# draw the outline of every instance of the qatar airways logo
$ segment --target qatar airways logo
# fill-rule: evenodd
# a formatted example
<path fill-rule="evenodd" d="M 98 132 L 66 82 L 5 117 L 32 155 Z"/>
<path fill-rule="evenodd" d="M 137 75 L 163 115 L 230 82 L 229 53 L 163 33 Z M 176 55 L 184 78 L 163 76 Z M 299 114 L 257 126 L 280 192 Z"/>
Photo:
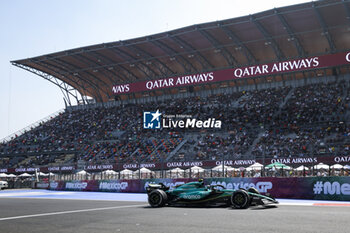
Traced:
<path fill-rule="evenodd" d="M 350 63 L 350 52 L 344 52 L 346 53 L 330 54 L 306 58 L 302 58 L 295 60 L 283 61 L 274 63 L 255 65 L 247 67 L 242 67 L 202 73 L 196 74 L 191 74 L 182 76 L 153 80 L 149 80 L 126 84 L 113 85 L 112 91 L 115 95 L 135 92 L 148 91 L 159 89 L 201 84 L 212 82 L 229 80 L 241 78 L 246 78 L 264 75 L 270 75 L 280 73 L 299 71 L 327 67 L 343 65 Z"/>
<path fill-rule="evenodd" d="M 295 71 L 298 70 L 310 68 L 315 68 L 319 66 L 319 58 L 317 57 L 312 57 L 314 58 L 303 59 L 291 61 L 286 61 L 277 63 L 269 64 L 254 66 L 243 68 L 239 68 L 235 69 L 233 73 L 236 78 L 242 78 L 252 76 L 269 74 L 281 72 Z M 347 61 L 349 58 L 349 53 L 347 56 Z"/>
<path fill-rule="evenodd" d="M 114 94 L 126 93 L 130 91 L 130 84 L 126 84 L 122 85 L 117 85 L 112 87 L 112 90 Z"/>
<path fill-rule="evenodd" d="M 191 75 L 173 78 L 163 79 L 151 81 L 146 82 L 146 88 L 149 90 L 161 88 L 164 88 L 177 86 L 194 84 L 199 83 L 203 83 L 214 80 L 214 73 L 212 72 L 208 72 L 210 73 L 206 73 Z"/>
<path fill-rule="evenodd" d="M 183 76 L 177 77 L 168 78 L 156 80 L 152 80 L 145 82 L 141 82 L 134 84 L 128 84 L 116 85 L 112 87 L 112 92 L 115 94 L 121 94 L 125 93 L 134 92 L 136 87 L 136 89 L 141 88 L 140 90 L 151 90 L 163 88 L 169 88 L 178 86 L 198 84 L 199 83 L 205 83 L 209 82 L 214 81 L 214 72 L 210 72 L 206 73 L 203 73 Z"/>

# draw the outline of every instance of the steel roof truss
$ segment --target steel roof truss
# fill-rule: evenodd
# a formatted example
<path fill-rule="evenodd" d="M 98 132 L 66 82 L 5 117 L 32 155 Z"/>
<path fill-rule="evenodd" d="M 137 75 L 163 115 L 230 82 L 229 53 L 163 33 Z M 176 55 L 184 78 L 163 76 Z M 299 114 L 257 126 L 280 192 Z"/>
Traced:
<path fill-rule="evenodd" d="M 174 74 L 174 72 L 165 64 L 158 59 L 153 56 L 147 52 L 139 48 L 134 45 L 127 45 L 127 47 L 134 51 L 137 54 L 141 54 L 141 55 L 146 57 L 152 60 L 156 61 L 156 63 L 155 65 L 160 72 L 163 76 L 166 76 L 170 74 Z M 151 69 L 153 73 L 154 71 L 147 65 L 146 65 L 150 71 Z M 157 74 L 154 75 L 157 76 Z"/>
<path fill-rule="evenodd" d="M 267 31 L 261 24 L 254 16 L 251 16 L 251 20 L 255 25 L 258 29 L 263 35 L 266 41 L 267 42 L 269 43 L 270 42 L 272 46 L 276 56 L 278 60 L 282 60 L 285 57 L 282 52 L 275 40 L 272 37 Z"/>
<path fill-rule="evenodd" d="M 199 51 L 194 48 L 189 44 L 183 40 L 181 39 L 177 36 L 170 36 L 170 38 L 176 42 L 179 46 L 185 48 L 186 50 L 190 50 L 192 51 L 188 53 L 193 53 L 199 55 L 196 57 L 198 61 L 202 66 L 204 70 L 206 70 L 213 69 L 214 67 Z"/>
<path fill-rule="evenodd" d="M 294 44 L 298 51 L 299 57 L 304 57 L 305 55 L 305 51 L 301 44 L 300 44 L 299 40 L 295 35 L 289 24 L 287 22 L 283 15 L 280 13 L 279 13 L 277 9 L 275 9 L 275 13 L 278 17 L 284 27 L 287 31 L 289 35 L 291 42 L 292 40 Z"/>
<path fill-rule="evenodd" d="M 220 25 L 221 29 L 226 33 L 226 35 L 236 43 L 237 49 L 241 50 L 242 49 L 247 59 L 247 60 L 250 64 L 258 62 L 254 56 L 244 43 L 238 38 L 234 32 L 224 25 Z"/>
<path fill-rule="evenodd" d="M 96 92 L 99 95 L 94 98 L 99 98 L 99 101 L 103 103 L 102 98 L 99 88 L 99 84 L 98 86 L 96 83 L 89 81 L 88 81 L 93 88 Z M 56 62 L 62 63 L 66 65 L 67 67 L 67 65 L 73 68 L 72 70 L 78 70 L 79 68 L 74 65 L 70 63 L 68 63 L 64 61 L 59 58 L 56 58 Z M 84 73 L 88 75 L 88 76 L 92 76 L 95 79 L 97 79 L 97 77 L 93 75 L 92 75 L 86 71 L 82 71 L 82 73 Z"/>
<path fill-rule="evenodd" d="M 149 77 L 154 79 L 154 78 L 158 76 L 158 75 L 150 66 L 145 64 L 142 62 L 137 62 L 138 66 L 139 69 Z M 141 53 L 141 50 L 135 47 L 133 47 L 130 45 L 128 45 L 127 48 L 131 49 L 134 53 L 138 54 L 142 54 L 143 57 L 145 53 L 143 50 Z M 157 67 L 159 71 L 160 71 L 162 75 L 166 75 L 165 74 L 162 70 Z M 128 55 L 134 59 L 136 59 L 135 58 L 128 53 Z M 148 55 L 144 56 L 147 57 L 151 57 Z"/>
<path fill-rule="evenodd" d="M 114 72 L 108 68 L 107 67 L 115 66 L 115 64 L 110 64 L 112 65 L 107 65 L 103 66 L 103 70 L 112 75 L 113 77 L 116 76 L 125 81 L 127 80 L 125 79 L 115 72 Z M 99 51 L 94 51 L 95 55 L 97 55 L 99 59 L 101 58 L 110 62 L 111 63 L 113 63 L 113 61 L 109 58 L 99 53 L 97 52 Z M 112 83 L 116 83 L 118 82 L 109 78 L 109 79 Z M 119 68 L 119 65 L 118 66 Z"/>
<path fill-rule="evenodd" d="M 77 59 L 81 62 L 82 62 L 89 67 L 90 67 L 90 66 L 89 62 L 98 66 L 99 66 L 99 64 L 87 57 L 82 55 L 83 54 L 75 54 L 77 55 L 73 55 L 73 57 L 78 57 L 81 59 Z M 91 75 L 100 81 L 106 86 L 110 86 L 107 83 L 100 79 L 98 79 L 98 77 L 94 75 Z M 111 83 L 113 83 L 113 79 L 112 81 L 108 76 L 108 78 Z M 94 70 L 92 70 L 94 73 L 95 68 L 91 68 Z"/>
<path fill-rule="evenodd" d="M 46 67 L 45 68 L 49 70 L 53 73 L 57 75 L 57 77 L 61 75 L 64 75 L 65 77 L 66 78 L 77 85 L 78 86 L 84 91 L 86 91 L 85 84 L 84 86 L 86 80 L 82 78 L 78 78 L 74 76 L 70 75 L 70 73 L 66 72 L 62 73 L 58 73 L 53 69 L 51 67 L 58 69 L 58 67 L 52 64 L 48 63 L 44 61 L 42 61 L 41 64 L 42 64 Z M 83 80 L 85 81 L 82 81 Z"/>
<path fill-rule="evenodd" d="M 78 78 L 74 76 L 70 75 L 70 73 L 66 71 L 62 73 L 58 73 L 53 69 L 60 69 L 60 68 L 52 64 L 48 63 L 45 61 L 41 61 L 40 64 L 42 64 L 47 69 L 51 71 L 52 73 L 57 75 L 57 77 L 64 75 L 65 78 L 76 84 L 77 87 L 78 85 L 83 93 L 78 92 L 81 96 L 82 94 L 86 95 L 87 91 L 85 85 L 84 86 L 85 80 L 88 84 L 89 82 L 89 81 L 81 77 L 82 78 Z M 82 99 L 84 104 L 85 102 L 83 98 Z M 68 103 L 70 103 L 70 102 L 67 98 Z M 76 92 L 77 92 L 77 90 L 73 88 Z M 40 71 L 41 72 L 45 73 L 46 72 Z M 78 99 L 75 100 L 79 101 Z M 60 82 L 63 83 L 63 81 Z M 56 79 L 59 80 L 61 79 Z M 84 80 L 83 82 L 81 81 Z M 35 69 L 34 67 L 33 69 Z M 54 75 L 53 77 L 55 77 Z M 60 85 L 61 87 L 61 84 Z M 76 95 L 77 97 L 77 94 Z"/>
<path fill-rule="evenodd" d="M 81 99 L 81 94 L 79 95 L 78 96 L 76 91 L 74 94 L 74 91 L 77 90 L 66 83 L 59 79 L 42 71 L 32 68 L 31 67 L 16 63 L 11 63 L 14 65 L 18 67 L 28 71 L 43 78 L 48 81 L 59 87 L 62 92 L 64 96 L 65 101 L 71 106 L 72 104 L 70 97 L 72 97 L 76 99 L 77 103 L 79 103 L 79 96 Z"/>
<path fill-rule="evenodd" d="M 145 75 L 149 77 L 154 78 L 156 77 L 156 73 L 151 69 L 151 71 L 148 66 L 147 66 L 142 62 L 136 62 L 135 64 L 139 70 L 145 74 Z M 132 60 L 136 60 L 133 56 L 128 53 L 124 51 L 119 49 L 120 48 L 112 48 L 119 53 L 117 54 L 119 55 L 126 59 L 131 58 Z M 136 78 L 137 79 L 141 79 L 139 78 L 134 75 Z"/>
<path fill-rule="evenodd" d="M 77 77 L 74 76 L 76 75 L 66 71 L 62 73 L 58 73 L 50 67 L 52 67 L 57 69 L 61 69 L 60 68 L 50 63 L 48 63 L 45 61 L 41 61 L 40 63 L 44 65 L 46 68 L 50 70 L 58 76 L 63 75 L 68 79 L 75 83 L 75 84 L 81 88 L 83 93 L 79 93 L 82 94 L 85 96 L 87 96 L 87 92 L 86 87 L 88 87 L 84 85 L 85 82 L 90 85 L 93 89 L 96 89 L 94 85 L 87 79 L 81 76 Z M 83 98 L 83 103 L 85 103 L 85 101 Z M 80 81 L 85 80 L 82 82 Z M 65 67 L 64 70 L 66 70 Z M 73 79 L 71 78 L 72 76 L 73 78 Z M 49 60 L 48 58 L 47 61 Z M 64 67 L 66 66 L 61 66 Z"/>
<path fill-rule="evenodd" d="M 175 61 L 182 66 L 186 74 L 187 73 L 193 71 L 197 71 L 197 69 L 187 60 L 181 55 L 179 54 L 172 48 L 162 42 L 158 40 L 151 40 L 151 44 L 152 42 L 153 44 L 161 49 L 169 55 L 169 57 L 175 57 L 176 55 Z"/>
<path fill-rule="evenodd" d="M 236 64 L 237 65 L 238 63 L 235 58 L 234 58 L 230 52 L 228 52 L 226 48 L 221 45 L 220 44 L 215 38 L 211 35 L 207 31 L 199 29 L 199 32 L 216 48 L 214 49 L 220 50 L 220 53 L 224 58 L 228 64 L 228 66 L 232 66 Z"/>
<path fill-rule="evenodd" d="M 110 67 L 116 67 L 116 66 L 119 67 L 120 65 L 111 64 L 107 66 L 104 66 L 104 70 L 105 70 L 109 73 L 114 76 L 116 76 L 125 82 L 128 81 L 122 76 L 121 76 L 116 72 L 114 72 L 114 68 L 111 71 Z M 95 54 L 105 60 L 109 61 L 110 63 L 114 63 L 111 59 L 107 57 L 102 54 L 101 55 L 98 51 L 94 51 Z M 118 81 L 113 80 L 113 83 L 118 83 Z"/>
<path fill-rule="evenodd" d="M 317 7 L 314 2 L 312 5 L 312 6 L 319 21 L 321 26 L 322 26 L 323 31 L 322 35 L 325 36 L 328 42 L 330 49 L 331 52 L 335 52 L 336 50 L 336 48 L 332 38 L 328 30 L 328 26 L 326 24 Z"/>
<path fill-rule="evenodd" d="M 348 5 L 345 0 L 344 2 L 343 0 L 343 4 L 345 8 L 347 14 L 347 18 L 350 23 L 350 10 Z"/>

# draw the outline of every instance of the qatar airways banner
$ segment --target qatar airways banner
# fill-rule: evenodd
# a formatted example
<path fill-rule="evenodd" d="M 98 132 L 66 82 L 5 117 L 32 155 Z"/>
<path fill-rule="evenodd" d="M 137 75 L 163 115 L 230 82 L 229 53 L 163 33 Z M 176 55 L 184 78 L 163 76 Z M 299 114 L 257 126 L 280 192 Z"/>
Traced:
<path fill-rule="evenodd" d="M 251 66 L 207 72 L 196 74 L 154 80 L 138 82 L 126 84 L 116 85 L 111 88 L 114 95 L 137 92 L 148 91 L 166 88 L 179 87 L 191 85 L 212 83 L 222 81 L 228 81 L 237 79 L 254 77 L 300 71 L 322 68 L 337 66 L 348 64 L 350 64 L 350 52 L 343 53 L 331 54 L 300 59 Z"/>
<path fill-rule="evenodd" d="M 323 163 L 329 165 L 337 164 L 341 164 L 345 165 L 350 163 L 350 156 L 330 156 L 326 157 L 308 157 L 274 158 L 266 158 L 265 160 L 259 159 L 228 160 L 194 161 L 182 161 L 159 163 L 141 163 L 140 165 L 136 163 L 116 164 L 94 165 L 85 166 L 84 169 L 90 172 L 100 172 L 108 169 L 113 170 L 120 171 L 124 169 L 136 170 L 144 167 L 153 170 L 170 169 L 178 167 L 185 168 L 196 166 L 207 168 L 212 168 L 223 163 L 228 166 L 239 167 L 247 167 L 257 162 L 268 165 L 269 164 L 277 162 L 285 164 L 290 166 L 295 167 L 302 165 L 310 166 L 315 165 L 319 163 Z M 38 172 L 52 172 L 56 174 L 63 174 L 67 173 L 71 174 L 76 169 L 75 166 L 63 166 L 61 167 L 52 167 L 30 168 L 6 168 L 0 169 L 0 173 L 14 173 L 18 174 L 28 172 L 33 174 L 36 168 Z"/>
<path fill-rule="evenodd" d="M 224 162 L 225 166 L 242 167 L 247 167 L 257 162 L 268 165 L 277 162 L 285 164 L 293 167 L 297 167 L 301 165 L 311 166 L 319 163 L 323 163 L 329 165 L 340 163 L 345 165 L 350 163 L 350 156 L 330 156 L 326 157 L 294 157 L 288 158 L 266 158 L 265 160 L 261 159 L 256 160 L 252 159 L 234 160 L 227 160 L 195 161 L 181 161 L 161 163 L 142 163 L 140 167 L 139 164 L 135 163 L 129 164 L 114 164 L 114 170 L 120 170 L 127 169 L 136 170 L 143 167 L 147 168 L 151 170 L 170 169 L 178 167 L 183 168 L 187 168 L 191 167 L 196 166 L 207 168 L 211 168 L 220 165 Z"/>

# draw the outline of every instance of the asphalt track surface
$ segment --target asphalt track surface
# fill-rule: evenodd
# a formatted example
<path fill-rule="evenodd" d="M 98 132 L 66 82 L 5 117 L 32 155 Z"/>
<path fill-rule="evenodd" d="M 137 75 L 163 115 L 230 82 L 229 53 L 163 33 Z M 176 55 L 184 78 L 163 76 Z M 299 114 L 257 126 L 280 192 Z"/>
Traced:
<path fill-rule="evenodd" d="M 54 192 L 37 190 L 17 191 L 4 190 L 0 192 L 0 233 L 53 233 L 58 232 L 63 233 L 70 232 L 74 233 L 137 232 L 153 233 L 158 232 L 174 232 L 178 233 L 195 232 L 277 232 L 282 233 L 293 232 L 349 232 L 350 208 L 350 203 L 342 202 L 323 202 L 288 200 L 281 200 L 281 204 L 276 208 L 251 208 L 244 210 L 238 210 L 230 208 L 184 208 L 176 207 L 150 208 L 145 201 L 146 196 L 142 194 L 126 194 L 75 192 Z M 126 197 L 130 201 L 125 201 Z"/>

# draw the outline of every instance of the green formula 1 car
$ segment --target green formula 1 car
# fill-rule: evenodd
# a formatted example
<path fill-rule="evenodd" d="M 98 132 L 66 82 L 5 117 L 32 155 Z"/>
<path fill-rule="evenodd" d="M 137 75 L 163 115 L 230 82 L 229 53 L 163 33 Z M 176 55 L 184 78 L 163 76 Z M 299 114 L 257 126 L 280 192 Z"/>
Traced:
<path fill-rule="evenodd" d="M 198 182 L 191 182 L 177 186 L 172 191 L 162 183 L 156 184 L 150 184 L 146 189 L 148 196 L 148 202 L 152 207 L 175 206 L 231 206 L 235 208 L 242 209 L 250 207 L 248 206 L 274 204 L 278 204 L 277 200 L 268 194 L 264 195 L 261 194 L 254 188 L 234 190 L 230 189 L 226 189 L 221 185 L 204 185 L 203 180 Z"/>

